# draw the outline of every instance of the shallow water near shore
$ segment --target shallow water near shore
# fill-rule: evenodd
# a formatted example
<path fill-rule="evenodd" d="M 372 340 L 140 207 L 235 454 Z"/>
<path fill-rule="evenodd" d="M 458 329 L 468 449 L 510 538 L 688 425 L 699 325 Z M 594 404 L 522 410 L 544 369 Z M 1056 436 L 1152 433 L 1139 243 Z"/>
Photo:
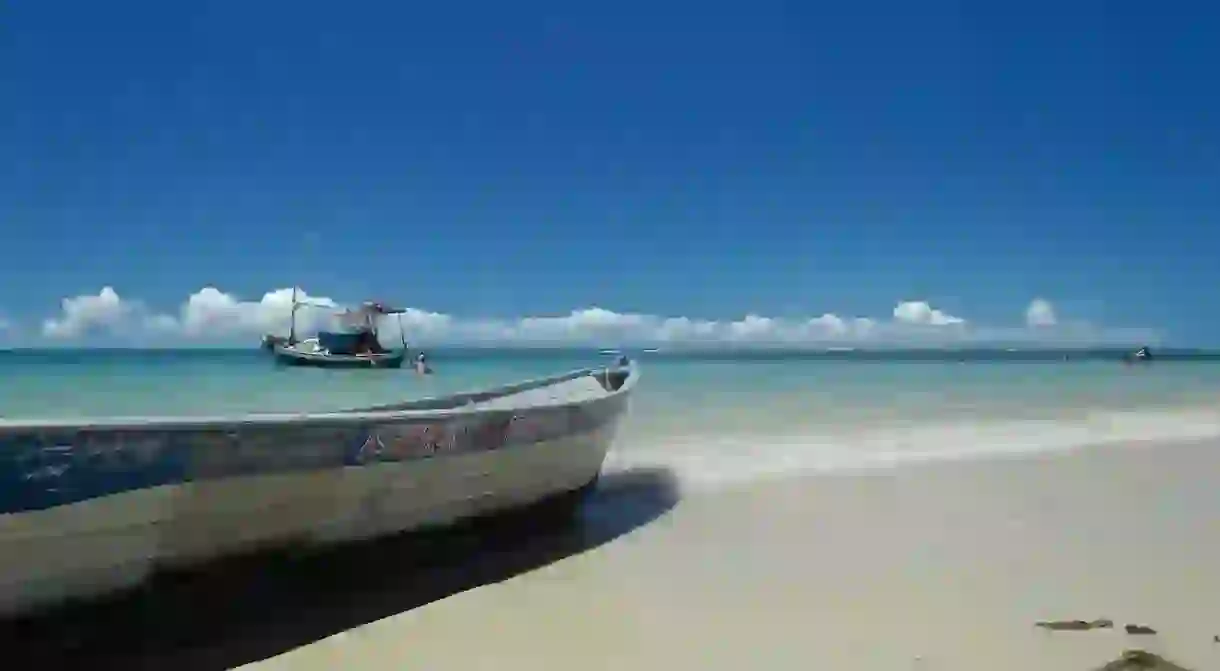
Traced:
<path fill-rule="evenodd" d="M 644 374 L 607 466 L 619 470 L 635 466 L 672 468 L 692 486 L 747 482 L 754 478 L 893 465 L 901 462 L 1045 451 L 1104 441 L 1197 438 L 1220 429 L 1220 360 L 1171 361 L 1132 367 L 1113 360 L 1015 357 L 1011 352 L 968 356 L 961 353 L 833 353 L 721 353 L 676 355 L 637 353 Z M 528 379 L 604 363 L 610 359 L 591 351 L 438 349 L 429 353 L 437 374 L 422 377 L 409 370 L 321 370 L 277 367 L 264 352 L 253 350 L 56 350 L 0 352 L 0 417 L 8 419 L 164 415 L 237 415 L 253 411 L 286 412 L 339 410 L 439 395 Z"/>

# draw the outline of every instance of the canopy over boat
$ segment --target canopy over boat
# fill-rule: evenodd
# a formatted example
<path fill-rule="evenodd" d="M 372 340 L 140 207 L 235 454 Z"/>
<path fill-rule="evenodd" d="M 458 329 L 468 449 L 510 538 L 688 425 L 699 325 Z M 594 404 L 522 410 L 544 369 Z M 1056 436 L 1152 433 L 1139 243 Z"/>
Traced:
<path fill-rule="evenodd" d="M 343 325 L 349 329 L 363 329 L 376 330 L 378 319 L 383 316 L 404 314 L 407 310 L 387 306 L 383 303 L 370 301 L 366 301 L 356 308 L 348 308 L 336 313 Z"/>

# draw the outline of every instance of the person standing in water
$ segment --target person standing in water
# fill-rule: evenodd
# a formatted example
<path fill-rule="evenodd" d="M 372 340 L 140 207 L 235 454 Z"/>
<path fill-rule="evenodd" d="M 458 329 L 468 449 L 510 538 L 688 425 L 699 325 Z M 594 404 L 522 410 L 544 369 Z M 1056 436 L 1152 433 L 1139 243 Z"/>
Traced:
<path fill-rule="evenodd" d="M 417 373 L 423 375 L 431 373 L 431 369 L 426 362 L 426 355 L 421 351 L 417 356 L 415 362 L 415 369 Z"/>

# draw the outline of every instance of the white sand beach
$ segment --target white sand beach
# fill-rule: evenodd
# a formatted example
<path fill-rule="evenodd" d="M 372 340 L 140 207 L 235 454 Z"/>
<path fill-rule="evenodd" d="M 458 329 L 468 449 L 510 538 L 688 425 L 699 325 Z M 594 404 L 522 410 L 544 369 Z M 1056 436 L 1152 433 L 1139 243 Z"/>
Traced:
<path fill-rule="evenodd" d="M 667 513 L 599 547 L 360 626 L 248 666 L 257 670 L 358 668 L 483 669 L 780 669 L 1079 670 L 1096 668 L 1132 647 L 1158 652 L 1190 669 L 1220 669 L 1220 541 L 1220 440 L 1100 445 L 1057 454 L 906 466 L 851 475 L 838 474 L 774 481 L 735 491 L 688 493 Z M 1114 630 L 1051 633 L 1033 626 L 1039 620 L 1112 618 Z M 1157 628 L 1156 636 L 1131 636 L 1122 629 L 1129 622 Z M 586 524 L 597 525 L 596 505 Z"/>

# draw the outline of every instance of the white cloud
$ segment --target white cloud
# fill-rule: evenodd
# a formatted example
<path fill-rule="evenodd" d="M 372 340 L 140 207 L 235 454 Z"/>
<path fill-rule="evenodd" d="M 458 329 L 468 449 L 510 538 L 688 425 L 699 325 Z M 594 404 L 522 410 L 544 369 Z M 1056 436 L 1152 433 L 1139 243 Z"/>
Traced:
<path fill-rule="evenodd" d="M 751 314 L 739 321 L 735 321 L 729 324 L 729 332 L 732 339 L 742 341 L 753 341 L 777 335 L 780 331 L 782 326 L 776 319 Z"/>
<path fill-rule="evenodd" d="M 42 333 L 49 338 L 67 340 L 97 333 L 143 337 L 159 335 L 206 339 L 288 329 L 292 289 L 281 289 L 266 293 L 260 301 L 242 301 L 211 286 L 205 287 L 189 296 L 176 315 L 152 313 L 142 302 L 121 297 L 114 288 L 106 286 L 96 295 L 84 295 L 63 299 L 60 314 L 43 322 Z M 316 328 L 327 324 L 331 315 L 329 311 L 306 308 L 299 311 L 298 319 L 303 328 Z M 299 297 L 318 305 L 336 307 L 335 303 L 327 298 L 310 296 L 302 292 Z"/>
<path fill-rule="evenodd" d="M 127 320 L 134 313 L 139 311 L 139 305 L 121 298 L 111 286 L 106 286 L 96 295 L 83 295 L 62 299 L 60 315 L 53 319 L 45 320 L 42 328 L 44 335 L 54 338 L 73 338 L 82 336 L 96 330 L 120 332 L 128 328 Z"/>
<path fill-rule="evenodd" d="M 922 301 L 905 301 L 899 303 L 894 309 L 892 315 L 895 320 L 904 324 L 930 326 L 951 326 L 964 324 L 966 320 L 933 308 L 929 303 Z"/>
<path fill-rule="evenodd" d="M 695 320 L 685 317 L 671 317 L 663 320 L 657 329 L 657 340 L 664 342 L 699 341 L 714 340 L 719 326 L 717 322 L 709 320 Z"/>
<path fill-rule="evenodd" d="M 851 330 L 860 337 L 866 338 L 872 335 L 876 329 L 876 323 L 874 319 L 863 317 L 855 318 L 852 322 Z"/>
<path fill-rule="evenodd" d="M 812 318 L 786 318 L 749 314 L 739 319 L 705 319 L 614 311 L 596 306 L 556 316 L 531 316 L 515 319 L 463 317 L 411 307 L 400 317 L 407 341 L 417 343 L 616 346 L 634 344 L 660 344 L 693 346 L 838 345 L 865 343 L 880 345 L 982 342 L 1089 344 L 1111 340 L 1154 341 L 1147 331 L 1112 331 L 1081 324 L 1059 325 L 1050 302 L 1037 298 L 1028 308 L 1024 327 L 981 327 L 936 308 L 925 301 L 900 301 L 893 309 L 890 318 L 844 317 L 829 312 Z M 254 340 L 264 333 L 287 333 L 289 323 L 292 288 L 271 290 L 257 300 L 244 300 L 210 285 L 190 295 L 176 311 L 165 313 L 150 312 L 143 303 L 123 298 L 109 286 L 97 294 L 64 299 L 60 315 L 43 323 L 44 334 L 66 340 L 97 332 L 173 343 L 238 343 Z M 308 307 L 297 311 L 298 328 L 304 333 L 332 325 L 338 302 L 298 290 L 300 297 L 323 308 Z M 399 341 L 398 319 L 389 319 L 382 331 L 386 343 Z"/>
<path fill-rule="evenodd" d="M 1052 327 L 1057 324 L 1057 318 L 1053 305 L 1047 300 L 1040 298 L 1036 298 L 1028 305 L 1025 315 L 1026 325 L 1031 328 L 1039 328 Z"/>
<path fill-rule="evenodd" d="M 833 314 L 827 313 L 820 316 L 809 319 L 806 325 L 812 335 L 816 336 L 839 337 L 848 333 L 851 327 L 840 317 Z"/>
<path fill-rule="evenodd" d="M 538 341 L 564 341 L 585 337 L 618 340 L 638 332 L 655 329 L 655 317 L 631 313 L 618 313 L 598 307 L 572 311 L 567 316 L 551 317 L 526 317 L 514 322 L 497 323 L 495 332 L 506 334 L 511 338 Z"/>
<path fill-rule="evenodd" d="M 259 301 L 244 301 L 209 285 L 189 296 L 176 317 L 158 315 L 165 325 L 175 324 L 185 337 L 216 337 L 286 332 L 290 325 L 293 288 L 278 289 L 265 293 Z M 298 328 L 309 330 L 327 326 L 331 323 L 339 305 L 330 298 L 310 295 L 298 288 L 298 299 L 311 305 L 299 309 L 297 315 Z"/>

